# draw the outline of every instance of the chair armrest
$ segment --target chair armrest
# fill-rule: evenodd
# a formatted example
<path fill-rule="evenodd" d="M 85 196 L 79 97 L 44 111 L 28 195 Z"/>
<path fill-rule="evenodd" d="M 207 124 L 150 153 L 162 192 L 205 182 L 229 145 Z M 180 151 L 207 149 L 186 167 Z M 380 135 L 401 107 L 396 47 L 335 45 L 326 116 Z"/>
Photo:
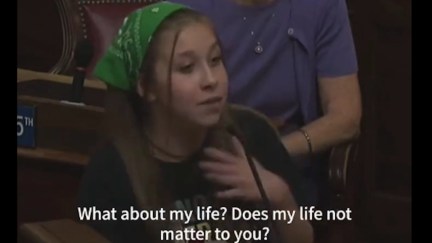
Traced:
<path fill-rule="evenodd" d="M 94 243 L 105 243 L 110 242 L 93 229 L 87 225 L 81 224 L 71 219 L 61 219 L 59 220 L 46 221 L 38 222 L 26 223 L 20 226 L 18 232 L 18 236 L 19 242 L 42 243 L 75 243 L 79 242 Z"/>
<path fill-rule="evenodd" d="M 349 176 L 351 171 L 355 170 L 356 166 L 356 157 L 358 145 L 356 140 L 333 147 L 331 151 L 329 159 L 328 176 L 328 180 L 332 196 L 336 200 L 332 200 L 336 205 L 333 206 L 340 207 L 346 207 L 348 202 L 347 201 L 347 194 L 349 191 L 351 178 Z"/>
<path fill-rule="evenodd" d="M 356 193 L 354 184 L 358 179 L 357 175 L 358 171 L 358 167 L 356 157 L 358 145 L 357 140 L 356 140 L 335 146 L 331 149 L 328 159 L 328 173 L 327 178 L 330 191 L 328 208 L 343 210 L 352 207 L 353 201 L 352 195 Z M 329 221 L 324 220 L 320 221 L 313 221 L 313 223 L 315 234 L 315 243 L 331 243 L 354 242 L 352 238 L 353 234 L 353 225 L 351 221 Z"/>

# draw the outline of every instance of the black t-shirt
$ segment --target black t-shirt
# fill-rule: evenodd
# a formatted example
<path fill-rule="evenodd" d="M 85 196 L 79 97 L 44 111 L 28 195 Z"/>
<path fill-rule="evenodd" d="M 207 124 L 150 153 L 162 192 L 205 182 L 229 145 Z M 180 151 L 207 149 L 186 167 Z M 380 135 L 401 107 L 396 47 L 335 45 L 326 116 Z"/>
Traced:
<path fill-rule="evenodd" d="M 123 242 L 128 243 L 149 241 L 143 233 L 143 226 L 141 221 L 128 221 L 118 220 L 121 210 L 130 210 L 131 206 L 138 210 L 135 197 L 128 176 L 125 166 L 119 153 L 113 144 L 108 144 L 91 158 L 82 181 L 78 202 L 78 207 L 89 209 L 93 206 L 100 210 L 107 210 L 116 209 L 117 220 L 83 220 L 83 222 L 88 223 L 112 242 Z M 237 126 L 241 131 L 246 149 L 250 155 L 257 159 L 265 168 L 280 176 L 286 181 L 299 205 L 304 205 L 303 186 L 303 180 L 299 171 L 292 162 L 277 133 L 265 118 L 252 111 L 244 109 L 234 109 L 231 115 Z M 172 204 L 174 209 L 195 210 L 196 206 L 206 206 L 212 204 L 212 185 L 201 177 L 197 164 L 200 156 L 197 154 L 182 163 L 171 163 L 159 161 L 165 190 L 168 190 L 174 200 Z M 211 230 L 211 223 L 199 221 L 195 218 L 181 228 L 192 227 Z"/>

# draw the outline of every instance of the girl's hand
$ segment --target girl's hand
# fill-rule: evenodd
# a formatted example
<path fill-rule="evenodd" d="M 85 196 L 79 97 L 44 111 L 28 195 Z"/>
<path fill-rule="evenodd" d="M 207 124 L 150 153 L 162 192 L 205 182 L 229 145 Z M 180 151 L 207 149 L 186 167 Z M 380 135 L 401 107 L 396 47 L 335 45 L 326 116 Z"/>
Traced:
<path fill-rule="evenodd" d="M 255 181 L 243 147 L 239 140 L 235 137 L 232 137 L 234 148 L 234 153 L 227 152 L 213 147 L 205 148 L 204 153 L 207 160 L 201 161 L 199 165 L 203 172 L 205 178 L 215 184 L 221 186 L 222 190 L 216 192 L 216 197 L 220 199 L 233 199 L 256 203 L 261 202 L 262 200 L 257 184 Z M 288 185 L 278 176 L 262 167 L 254 158 L 253 160 L 265 191 L 271 204 L 276 205 L 280 205 L 292 200 L 293 198 Z"/>

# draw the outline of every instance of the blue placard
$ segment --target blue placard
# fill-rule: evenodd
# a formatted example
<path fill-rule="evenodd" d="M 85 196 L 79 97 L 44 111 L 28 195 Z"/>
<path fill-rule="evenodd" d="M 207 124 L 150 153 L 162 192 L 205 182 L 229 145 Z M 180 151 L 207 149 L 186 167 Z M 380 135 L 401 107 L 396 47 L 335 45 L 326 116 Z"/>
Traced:
<path fill-rule="evenodd" d="M 17 146 L 24 147 L 35 147 L 35 129 L 36 125 L 35 123 L 36 121 L 35 116 L 36 112 L 36 108 L 31 106 L 18 105 L 17 110 Z"/>

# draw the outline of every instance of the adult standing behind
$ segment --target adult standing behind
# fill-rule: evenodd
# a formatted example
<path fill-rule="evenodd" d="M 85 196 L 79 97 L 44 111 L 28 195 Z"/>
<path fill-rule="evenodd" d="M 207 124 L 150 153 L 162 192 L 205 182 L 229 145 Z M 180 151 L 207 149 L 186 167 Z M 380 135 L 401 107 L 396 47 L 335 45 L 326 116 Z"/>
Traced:
<path fill-rule="evenodd" d="M 208 15 L 214 22 L 222 43 L 224 56 L 230 79 L 229 95 L 231 103 L 238 103 L 257 109 L 271 118 L 279 128 L 284 145 L 291 155 L 296 157 L 306 173 L 315 173 L 320 165 L 312 157 L 336 145 L 354 138 L 359 132 L 361 113 L 361 99 L 357 76 L 358 69 L 354 44 L 345 0 L 173 0 L 187 5 Z M 311 201 L 316 202 L 316 186 L 318 182 L 314 181 L 311 190 L 313 190 Z"/>

